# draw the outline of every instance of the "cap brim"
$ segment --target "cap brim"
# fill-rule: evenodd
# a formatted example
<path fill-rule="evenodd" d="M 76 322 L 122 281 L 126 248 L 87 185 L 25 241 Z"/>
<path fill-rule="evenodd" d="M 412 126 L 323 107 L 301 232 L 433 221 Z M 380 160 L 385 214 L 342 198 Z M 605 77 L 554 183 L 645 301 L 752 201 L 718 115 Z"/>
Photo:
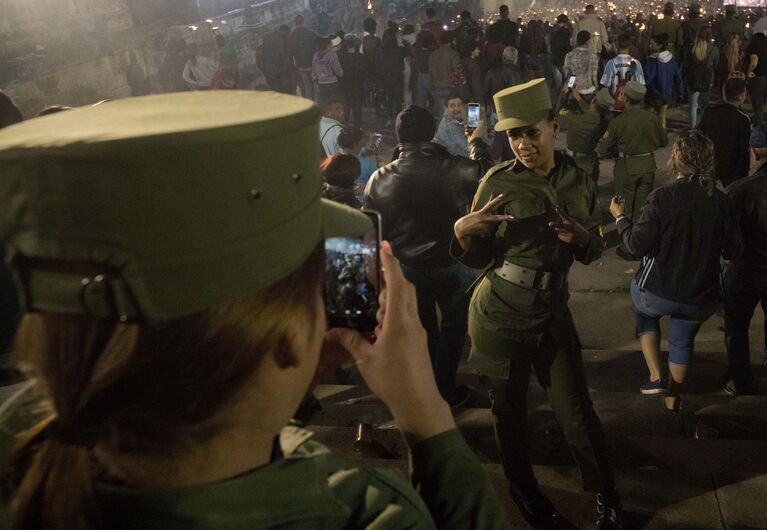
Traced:
<path fill-rule="evenodd" d="M 500 132 L 530 125 L 537 123 L 548 117 L 551 109 L 545 109 L 536 111 L 526 115 L 503 119 L 497 122 L 495 126 L 495 131 Z"/>
<path fill-rule="evenodd" d="M 344 237 L 349 236 L 362 235 L 373 228 L 373 224 L 370 218 L 360 211 L 352 208 L 326 199 L 322 199 L 323 233 L 324 237 Z"/>

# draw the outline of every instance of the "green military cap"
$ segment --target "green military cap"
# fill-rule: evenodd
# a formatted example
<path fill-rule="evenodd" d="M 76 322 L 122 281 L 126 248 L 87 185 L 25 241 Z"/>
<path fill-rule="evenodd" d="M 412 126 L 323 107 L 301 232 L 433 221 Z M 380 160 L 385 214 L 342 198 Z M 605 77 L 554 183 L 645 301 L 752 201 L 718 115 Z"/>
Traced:
<path fill-rule="evenodd" d="M 128 320 L 160 321 L 189 314 L 265 288 L 296 270 L 326 236 L 362 234 L 372 226 L 363 213 L 321 199 L 322 180 L 318 165 L 318 109 L 306 99 L 269 92 L 219 91 L 155 95 L 114 101 L 99 106 L 77 109 L 27 121 L 0 131 L 0 238 L 8 247 L 12 267 L 17 268 L 26 309 Z M 33 268 L 41 261 L 96 263 L 111 272 L 93 277 Z"/>
<path fill-rule="evenodd" d="M 497 93 L 493 97 L 499 121 L 495 124 L 495 130 L 499 132 L 536 123 L 546 118 L 552 108 L 548 87 L 544 78 L 540 78 L 522 84 L 507 88 Z"/>
<path fill-rule="evenodd" d="M 611 95 L 608 88 L 604 87 L 596 92 L 595 98 L 597 105 L 607 108 L 615 104 L 615 100 Z"/>
<path fill-rule="evenodd" d="M 629 98 L 633 100 L 642 100 L 646 92 L 646 87 L 642 84 L 636 81 L 632 80 L 628 81 L 623 90 L 624 94 Z"/>

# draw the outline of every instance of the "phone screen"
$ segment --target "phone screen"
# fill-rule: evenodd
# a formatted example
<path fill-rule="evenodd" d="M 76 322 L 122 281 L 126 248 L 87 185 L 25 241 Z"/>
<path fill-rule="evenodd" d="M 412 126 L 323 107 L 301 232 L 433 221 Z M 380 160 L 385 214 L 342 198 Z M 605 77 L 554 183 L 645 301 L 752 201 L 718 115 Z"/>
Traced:
<path fill-rule="evenodd" d="M 362 210 L 373 222 L 374 228 L 362 236 L 326 238 L 325 243 L 325 306 L 329 326 L 351 328 L 365 332 L 372 332 L 377 324 L 376 315 L 378 308 L 378 296 L 381 290 L 381 272 L 379 252 L 380 246 L 380 216 L 376 211 Z"/>
<path fill-rule="evenodd" d="M 573 88 L 574 85 L 576 80 L 576 76 L 570 76 L 569 80 L 568 81 L 568 88 Z"/>
<path fill-rule="evenodd" d="M 478 126 L 480 118 L 480 105 L 477 103 L 468 103 L 468 120 L 467 127 L 475 130 Z"/>
<path fill-rule="evenodd" d="M 378 133 L 375 133 L 375 137 L 374 144 L 375 148 L 376 148 L 380 147 L 382 140 L 382 134 Z"/>

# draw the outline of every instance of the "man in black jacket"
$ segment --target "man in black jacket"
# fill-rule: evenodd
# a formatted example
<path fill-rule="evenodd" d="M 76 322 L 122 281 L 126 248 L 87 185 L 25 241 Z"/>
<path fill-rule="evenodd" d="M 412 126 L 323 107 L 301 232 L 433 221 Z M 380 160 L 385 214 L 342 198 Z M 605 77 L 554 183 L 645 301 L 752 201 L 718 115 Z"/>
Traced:
<path fill-rule="evenodd" d="M 462 265 L 454 262 L 449 253 L 454 223 L 468 211 L 479 180 L 493 164 L 488 146 L 484 139 L 484 123 L 479 126 L 468 139 L 470 158 L 450 155 L 444 147 L 431 141 L 436 129 L 435 120 L 427 110 L 411 105 L 397 116 L 395 127 L 399 144 L 397 158 L 373 174 L 365 189 L 364 207 L 379 211 L 382 219 L 382 237 L 391 242 L 395 256 L 401 261 L 405 275 L 416 287 L 419 317 L 427 333 L 432 364 L 440 392 L 451 405 L 456 406 L 466 401 L 469 391 L 464 387 L 455 389 L 455 377 L 466 336 L 469 295 L 468 291 L 473 279 L 472 273 Z M 438 325 L 436 306 L 440 309 L 441 321 Z"/>
<path fill-rule="evenodd" d="M 704 113 L 698 128 L 711 139 L 714 145 L 716 177 L 726 186 L 735 181 L 748 175 L 750 162 L 749 153 L 749 139 L 751 132 L 751 122 L 749 117 L 740 110 L 746 98 L 747 93 L 745 79 L 731 78 L 725 84 L 724 91 L 725 102 L 708 108 Z"/>
<path fill-rule="evenodd" d="M 752 175 L 733 183 L 727 189 L 743 239 L 744 253 L 732 262 L 724 276 L 725 339 L 728 355 L 729 365 L 724 387 L 725 391 L 733 395 L 750 393 L 753 389 L 753 378 L 750 366 L 749 327 L 756 306 L 761 303 L 762 309 L 767 313 L 767 125 L 762 125 L 754 130 L 751 136 L 750 145 L 759 166 Z M 763 359 L 767 362 L 767 343 Z"/>

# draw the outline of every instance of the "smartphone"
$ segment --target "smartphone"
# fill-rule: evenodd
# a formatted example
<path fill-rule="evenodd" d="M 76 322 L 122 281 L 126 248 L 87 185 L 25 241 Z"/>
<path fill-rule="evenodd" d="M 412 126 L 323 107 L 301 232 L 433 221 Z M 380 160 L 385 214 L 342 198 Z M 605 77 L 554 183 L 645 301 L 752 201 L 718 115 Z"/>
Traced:
<path fill-rule="evenodd" d="M 381 220 L 379 213 L 371 210 L 362 210 L 373 222 L 373 228 L 362 236 L 326 238 L 325 243 L 325 306 L 329 326 L 351 328 L 363 332 L 373 332 L 377 324 L 376 315 L 378 308 L 378 297 L 381 290 L 382 277 L 379 251 L 381 242 L 380 237 Z"/>
<path fill-rule="evenodd" d="M 625 201 L 620 193 L 617 193 L 614 197 L 615 201 L 618 203 L 622 203 Z"/>
<path fill-rule="evenodd" d="M 575 84 L 576 80 L 576 76 L 570 76 L 568 82 L 568 88 L 572 89 Z"/>
<path fill-rule="evenodd" d="M 480 103 L 468 103 L 468 116 L 467 127 L 470 129 L 475 129 L 478 127 L 480 119 Z"/>
<path fill-rule="evenodd" d="M 375 133 L 374 136 L 375 137 L 374 142 L 374 146 L 377 150 L 380 146 L 383 138 L 383 135 L 380 133 Z"/>

